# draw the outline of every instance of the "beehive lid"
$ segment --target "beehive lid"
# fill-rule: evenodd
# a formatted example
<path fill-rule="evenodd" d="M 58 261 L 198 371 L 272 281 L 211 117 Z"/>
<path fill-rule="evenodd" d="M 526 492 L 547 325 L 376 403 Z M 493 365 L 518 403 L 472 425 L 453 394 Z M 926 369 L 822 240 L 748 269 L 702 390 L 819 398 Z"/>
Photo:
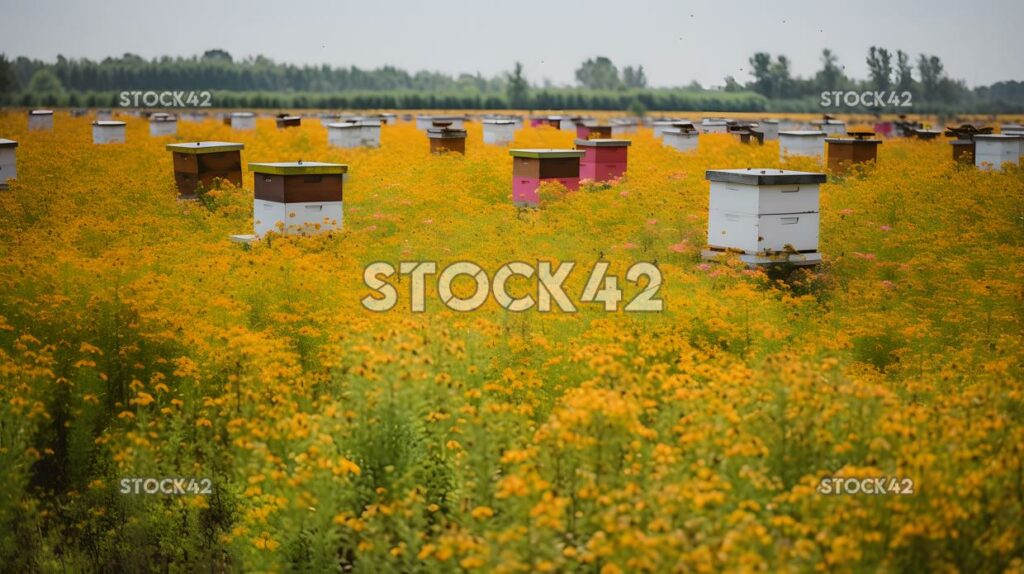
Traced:
<path fill-rule="evenodd" d="M 706 180 L 749 185 L 773 185 L 822 183 L 826 181 L 826 175 L 822 173 L 807 172 L 773 169 L 749 169 L 706 170 Z"/>
<path fill-rule="evenodd" d="M 346 129 L 357 128 L 361 127 L 360 123 L 354 120 L 349 120 L 347 121 L 328 123 L 327 126 L 330 129 Z"/>
<path fill-rule="evenodd" d="M 177 121 L 177 117 L 166 113 L 160 114 L 154 114 L 150 116 L 150 122 L 173 122 Z"/>
<path fill-rule="evenodd" d="M 826 138 L 825 142 L 837 144 L 850 144 L 873 145 L 877 145 L 883 142 L 879 139 L 875 139 L 870 136 L 875 136 L 875 132 L 865 131 L 850 131 L 846 133 L 853 138 Z"/>
<path fill-rule="evenodd" d="M 631 141 L 629 140 L 604 138 L 599 138 L 595 139 L 576 139 L 574 143 L 578 146 L 589 147 L 627 147 L 631 145 Z"/>
<path fill-rule="evenodd" d="M 791 131 L 780 131 L 779 133 L 780 137 L 782 135 L 798 137 L 817 137 L 826 136 L 825 132 L 818 130 L 795 130 Z"/>
<path fill-rule="evenodd" d="M 484 124 L 495 125 L 511 125 L 515 124 L 515 120 L 507 119 L 484 119 L 483 122 Z"/>
<path fill-rule="evenodd" d="M 348 165 L 343 164 L 297 161 L 299 162 L 255 163 L 248 163 L 248 170 L 255 173 L 279 175 L 334 175 L 347 173 L 348 169 Z"/>
<path fill-rule="evenodd" d="M 198 154 L 215 153 L 233 151 L 239 151 L 244 149 L 244 144 L 240 143 L 213 141 L 202 141 L 195 142 L 167 144 L 166 149 L 173 152 L 189 154 Z"/>
<path fill-rule="evenodd" d="M 13 140 L 4 139 L 0 139 L 0 147 L 7 147 L 14 148 L 18 146 L 17 142 Z"/>
<path fill-rule="evenodd" d="M 122 127 L 126 125 L 126 123 L 122 121 L 110 120 L 104 120 L 98 121 L 93 122 L 93 125 L 103 127 Z"/>
<path fill-rule="evenodd" d="M 838 125 L 845 124 L 845 122 L 841 120 L 829 119 L 824 120 L 818 120 L 811 122 L 813 126 L 814 125 Z"/>
<path fill-rule="evenodd" d="M 53 115 L 54 112 L 51 110 L 31 110 L 28 115 Z"/>
<path fill-rule="evenodd" d="M 1004 140 L 1022 139 L 1022 136 L 1010 134 L 979 134 L 974 136 L 975 140 L 1006 141 Z"/>
<path fill-rule="evenodd" d="M 233 112 L 232 111 L 231 116 L 232 117 L 244 118 L 255 117 L 255 113 L 253 112 Z"/>
<path fill-rule="evenodd" d="M 571 158 L 579 158 L 585 155 L 585 151 L 562 149 L 513 149 L 509 151 L 510 155 L 514 157 L 538 159 Z"/>
<path fill-rule="evenodd" d="M 427 129 L 428 137 L 434 139 L 443 139 L 447 138 L 456 139 L 465 138 L 467 134 L 466 130 L 462 129 L 442 127 L 432 127 Z"/>
<path fill-rule="evenodd" d="M 774 119 L 763 119 L 759 121 L 762 123 L 769 124 L 778 124 L 780 120 Z"/>
<path fill-rule="evenodd" d="M 709 125 L 728 125 L 728 120 L 720 119 L 703 119 L 701 123 L 706 126 Z"/>
<path fill-rule="evenodd" d="M 287 115 L 283 116 L 278 116 L 278 119 L 287 121 L 294 120 L 301 120 L 301 116 L 294 116 Z"/>

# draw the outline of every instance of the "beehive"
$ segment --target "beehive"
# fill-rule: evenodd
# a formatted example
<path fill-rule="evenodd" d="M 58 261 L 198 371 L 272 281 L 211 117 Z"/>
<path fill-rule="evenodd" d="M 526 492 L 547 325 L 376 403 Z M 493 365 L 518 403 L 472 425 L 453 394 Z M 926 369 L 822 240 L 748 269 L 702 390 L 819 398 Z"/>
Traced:
<path fill-rule="evenodd" d="M 823 158 L 824 152 L 824 141 L 826 136 L 825 132 L 817 130 L 796 130 L 792 131 L 779 131 L 780 158 L 785 159 L 786 155 L 793 156 L 805 156 Z"/>
<path fill-rule="evenodd" d="M 467 135 L 466 130 L 452 127 L 432 127 L 427 129 L 427 133 L 430 143 L 430 147 L 431 153 L 456 153 L 465 154 L 465 142 Z"/>
<path fill-rule="evenodd" d="M 744 125 L 734 125 L 728 127 L 728 132 L 737 138 L 741 143 L 746 144 L 754 143 L 763 144 L 764 138 L 764 134 L 756 129 L 757 124 L 746 124 Z"/>
<path fill-rule="evenodd" d="M 700 129 L 701 133 L 707 134 L 728 133 L 729 121 L 724 119 L 714 119 L 706 118 L 701 121 Z"/>
<path fill-rule="evenodd" d="M 96 113 L 96 121 L 108 121 L 112 120 L 113 116 L 112 110 L 108 109 L 99 109 Z"/>
<path fill-rule="evenodd" d="M 346 148 L 369 147 L 373 148 L 380 147 L 381 123 L 377 120 L 360 120 L 344 122 L 332 123 L 327 125 L 328 133 L 328 144 L 334 147 Z"/>
<path fill-rule="evenodd" d="M 241 160 L 240 152 L 245 146 L 240 143 L 209 141 L 169 144 L 165 148 L 172 153 L 175 182 L 180 198 L 189 199 L 196 197 L 198 188 L 209 189 L 215 187 L 218 179 L 228 181 L 239 187 L 242 185 Z"/>
<path fill-rule="evenodd" d="M 774 119 L 764 119 L 758 122 L 758 129 L 763 135 L 763 139 L 766 141 L 771 141 L 779 139 L 779 121 Z"/>
<path fill-rule="evenodd" d="M 301 116 L 283 115 L 276 118 L 276 125 L 279 129 L 283 129 L 301 126 Z"/>
<path fill-rule="evenodd" d="M 256 115 L 252 112 L 233 112 L 230 116 L 230 125 L 233 130 L 247 131 L 256 129 Z"/>
<path fill-rule="evenodd" d="M 496 145 L 506 145 L 512 141 L 516 130 L 516 125 L 514 120 L 508 119 L 483 119 L 483 140 L 485 144 Z"/>
<path fill-rule="evenodd" d="M 155 113 L 150 116 L 149 121 L 150 135 L 155 137 L 173 135 L 177 135 L 177 117 L 166 113 Z"/>
<path fill-rule="evenodd" d="M 631 143 L 629 140 L 615 139 L 580 139 L 575 140 L 577 149 L 581 149 L 586 153 L 579 161 L 579 178 L 600 182 L 608 181 L 620 178 L 626 173 L 628 161 L 628 149 Z"/>
<path fill-rule="evenodd" d="M 877 161 L 877 153 L 878 147 L 882 142 L 878 139 L 870 138 L 875 134 L 871 132 L 848 132 L 854 138 L 826 138 L 828 169 L 834 173 L 839 174 L 846 173 L 855 164 Z"/>
<path fill-rule="evenodd" d="M 521 207 L 538 207 L 540 202 L 539 189 L 542 182 L 558 182 L 569 190 L 578 190 L 580 177 L 580 159 L 585 155 L 585 151 L 558 149 L 514 149 L 509 152 L 513 159 L 513 203 Z"/>
<path fill-rule="evenodd" d="M 0 190 L 4 190 L 8 189 L 8 181 L 17 178 L 16 149 L 18 145 L 16 141 L 4 139 L 0 139 Z"/>
<path fill-rule="evenodd" d="M 397 122 L 398 118 L 396 114 L 392 113 L 382 113 L 378 115 L 381 125 L 393 125 Z"/>
<path fill-rule="evenodd" d="M 433 127 L 435 122 L 443 123 L 453 129 L 464 129 L 466 118 L 465 116 L 442 116 L 420 115 L 416 117 L 416 123 L 417 129 L 426 131 Z"/>
<path fill-rule="evenodd" d="M 534 117 L 530 119 L 530 125 L 533 127 L 537 127 L 548 126 L 556 128 L 554 129 L 559 129 L 561 125 L 561 120 L 560 116 L 543 116 L 541 117 Z"/>
<path fill-rule="evenodd" d="M 288 235 L 307 235 L 341 228 L 343 223 L 343 196 L 344 176 L 349 166 L 342 164 L 297 161 L 278 163 L 250 163 L 247 168 L 254 173 L 254 229 L 256 236 L 262 237 L 272 230 Z"/>
<path fill-rule="evenodd" d="M 933 140 L 939 137 L 943 132 L 938 130 L 934 130 L 920 129 L 910 128 L 910 135 L 917 139 L 924 140 Z"/>
<path fill-rule="evenodd" d="M 49 131 L 53 129 L 53 122 L 54 112 L 51 110 L 30 110 L 28 118 L 28 127 L 30 131 Z"/>
<path fill-rule="evenodd" d="M 957 138 L 950 142 L 952 150 L 952 157 L 955 162 L 972 165 L 975 165 L 975 145 L 974 138 L 978 135 L 992 134 L 992 128 L 988 127 L 978 128 L 974 125 L 965 123 L 958 127 L 951 127 L 947 129 L 944 135 Z"/>
<path fill-rule="evenodd" d="M 612 136 L 612 125 L 588 125 L 584 123 L 580 123 L 576 125 L 576 137 L 582 139 L 610 139 Z"/>
<path fill-rule="evenodd" d="M 1000 127 L 1000 133 L 1007 135 L 1011 135 L 1024 136 L 1024 126 L 1017 124 L 1002 124 Z"/>
<path fill-rule="evenodd" d="M 776 261 L 780 255 L 788 262 L 796 264 L 812 264 L 820 261 L 818 250 L 819 224 L 819 187 L 826 179 L 825 174 L 771 169 L 747 169 L 710 170 L 705 173 L 710 183 L 708 237 L 708 250 L 704 257 L 712 257 L 723 251 L 738 251 L 745 255 L 748 263 Z"/>
<path fill-rule="evenodd" d="M 126 139 L 126 123 L 122 121 L 116 121 L 107 120 L 103 121 L 96 121 L 92 123 L 93 143 L 98 144 L 125 143 Z"/>
<path fill-rule="evenodd" d="M 843 135 L 847 132 L 846 124 L 844 121 L 833 119 L 827 116 L 824 119 L 812 122 L 812 126 L 828 135 Z"/>
<path fill-rule="evenodd" d="M 663 136 L 665 130 L 670 129 L 677 123 L 686 120 L 668 119 L 660 119 L 658 120 L 652 120 L 650 123 L 654 137 L 659 138 Z"/>
<path fill-rule="evenodd" d="M 663 140 L 665 144 L 678 151 L 685 152 L 693 150 L 697 148 L 699 139 L 699 134 L 695 127 L 690 123 L 678 122 L 675 127 L 664 130 L 663 135 Z"/>
<path fill-rule="evenodd" d="M 1019 136 L 1003 134 L 974 135 L 975 149 L 975 165 L 980 168 L 1001 171 L 1006 164 L 1019 164 L 1024 140 Z"/>
<path fill-rule="evenodd" d="M 633 120 L 617 118 L 611 120 L 612 137 L 633 133 L 635 133 L 637 126 L 637 122 Z"/>

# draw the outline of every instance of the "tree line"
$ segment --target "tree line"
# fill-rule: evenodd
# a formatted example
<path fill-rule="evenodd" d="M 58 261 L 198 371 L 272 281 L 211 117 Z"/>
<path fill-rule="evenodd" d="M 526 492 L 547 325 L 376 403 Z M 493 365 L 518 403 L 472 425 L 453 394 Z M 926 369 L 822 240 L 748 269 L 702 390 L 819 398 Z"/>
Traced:
<path fill-rule="evenodd" d="M 1008 81 L 972 89 L 948 76 L 939 57 L 921 54 L 915 59 L 903 51 L 872 46 L 866 57 L 870 77 L 858 80 L 849 77 L 835 54 L 826 48 L 821 54 L 821 69 L 809 78 L 793 76 L 788 57 L 760 52 L 750 57 L 749 80 L 742 82 L 729 75 L 722 86 L 706 88 L 694 82 L 684 87 L 649 88 L 643 65 L 620 68 L 603 55 L 583 61 L 575 73 L 577 87 L 558 87 L 530 82 L 523 64 L 517 62 L 510 72 L 491 77 L 475 74 L 450 75 L 426 71 L 412 73 L 390 66 L 369 70 L 356 67 L 306 66 L 278 63 L 261 55 L 237 60 L 224 50 L 208 50 L 200 56 L 146 59 L 131 53 L 98 61 L 60 57 L 54 62 L 0 55 L 0 105 L 94 106 L 114 107 L 121 91 L 191 90 L 213 92 L 213 106 L 258 108 L 529 109 L 571 109 L 628 110 L 634 113 L 681 110 L 822 112 L 820 94 L 827 90 L 889 90 L 913 92 L 914 109 L 901 111 L 952 113 L 1018 113 L 1024 111 L 1024 82 Z M 835 111 L 895 111 L 839 108 Z"/>

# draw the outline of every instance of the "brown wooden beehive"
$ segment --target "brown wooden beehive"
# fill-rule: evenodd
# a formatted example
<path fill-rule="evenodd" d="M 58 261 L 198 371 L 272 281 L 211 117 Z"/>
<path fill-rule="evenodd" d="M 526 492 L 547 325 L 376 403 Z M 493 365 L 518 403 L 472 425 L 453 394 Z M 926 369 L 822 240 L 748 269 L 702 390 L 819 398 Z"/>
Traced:
<path fill-rule="evenodd" d="M 297 116 L 291 116 L 287 115 L 285 116 L 281 116 L 276 119 L 276 124 L 278 128 L 285 129 L 283 128 L 299 127 L 301 124 L 301 117 Z"/>
<path fill-rule="evenodd" d="M 882 140 L 872 138 L 875 134 L 871 132 L 847 132 L 852 138 L 826 138 L 828 161 L 828 167 L 833 173 L 840 174 L 847 173 L 852 165 L 873 161 L 877 161 L 877 150 Z"/>
<path fill-rule="evenodd" d="M 242 183 L 240 151 L 244 148 L 244 144 L 238 143 L 210 141 L 170 144 L 165 147 L 173 154 L 174 175 L 176 184 L 180 197 L 184 199 L 196 198 L 198 188 L 208 189 L 215 187 L 218 180 L 228 181 L 240 187 Z"/>
<path fill-rule="evenodd" d="M 430 143 L 430 151 L 435 154 L 446 153 L 454 153 L 465 154 L 465 143 L 467 134 L 466 130 L 447 127 L 432 127 L 427 130 Z"/>

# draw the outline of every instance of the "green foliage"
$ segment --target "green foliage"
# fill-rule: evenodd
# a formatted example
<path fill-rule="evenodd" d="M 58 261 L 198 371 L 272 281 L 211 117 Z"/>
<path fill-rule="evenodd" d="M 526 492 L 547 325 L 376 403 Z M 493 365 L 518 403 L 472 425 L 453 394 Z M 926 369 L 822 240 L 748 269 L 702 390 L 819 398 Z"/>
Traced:
<path fill-rule="evenodd" d="M 595 58 L 586 60 L 575 73 L 576 80 L 582 86 L 586 88 L 602 90 L 613 89 L 619 88 L 622 84 L 619 75 L 618 70 L 609 58 L 601 56 Z"/>

